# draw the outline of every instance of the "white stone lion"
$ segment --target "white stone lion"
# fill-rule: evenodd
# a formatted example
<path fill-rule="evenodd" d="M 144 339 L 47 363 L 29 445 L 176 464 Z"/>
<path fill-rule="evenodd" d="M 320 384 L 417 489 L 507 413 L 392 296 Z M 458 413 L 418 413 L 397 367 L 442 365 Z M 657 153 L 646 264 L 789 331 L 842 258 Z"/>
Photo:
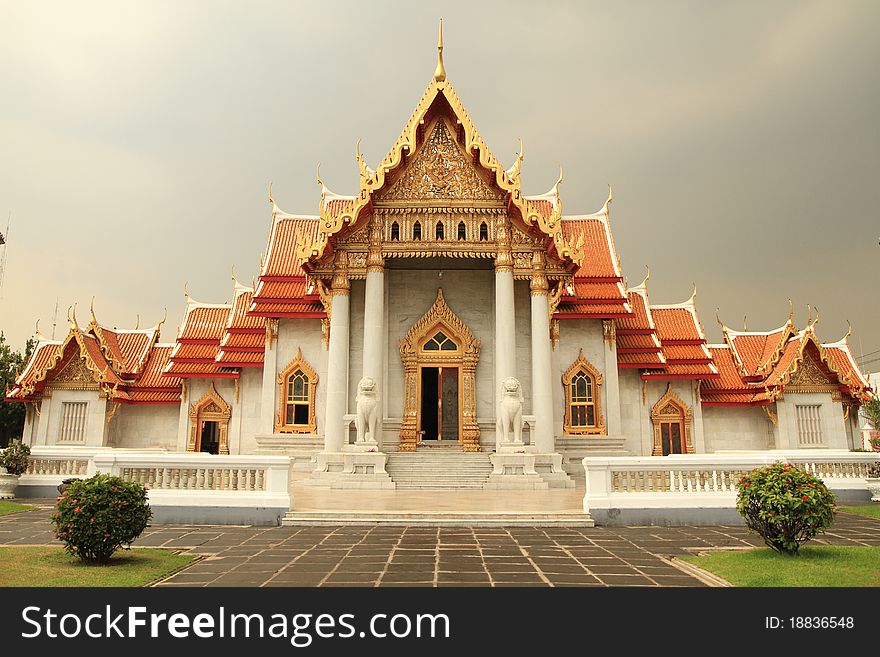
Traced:
<path fill-rule="evenodd" d="M 522 443 L 522 408 L 524 399 L 520 382 L 515 377 L 507 377 L 502 383 L 502 393 L 499 405 L 496 429 L 496 444 L 506 443 L 510 442 L 509 433 L 513 433 L 513 440 L 517 443 Z"/>
<path fill-rule="evenodd" d="M 363 377 L 358 384 L 358 393 L 356 399 L 357 412 L 356 419 L 357 442 L 368 441 L 367 432 L 370 440 L 377 443 L 377 431 L 379 408 L 375 379 L 368 377 Z"/>

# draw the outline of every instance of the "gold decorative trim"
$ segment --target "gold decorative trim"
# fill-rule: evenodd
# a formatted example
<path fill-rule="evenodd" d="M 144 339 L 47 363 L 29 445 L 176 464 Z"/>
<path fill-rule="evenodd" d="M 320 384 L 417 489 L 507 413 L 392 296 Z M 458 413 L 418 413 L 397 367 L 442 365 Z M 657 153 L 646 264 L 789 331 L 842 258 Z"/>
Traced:
<path fill-rule="evenodd" d="M 567 435 L 607 435 L 601 405 L 601 390 L 603 383 L 603 374 L 586 359 L 581 348 L 578 356 L 562 376 L 565 403 L 563 432 Z M 572 426 L 571 417 L 571 405 L 572 407 L 570 384 L 575 375 L 582 372 L 592 379 L 593 397 L 593 403 L 595 411 L 595 426 L 581 427 Z"/>
<path fill-rule="evenodd" d="M 397 343 L 405 372 L 404 399 L 404 416 L 400 431 L 399 451 L 410 452 L 415 450 L 419 437 L 420 415 L 420 383 L 419 371 L 422 366 L 459 368 L 460 384 L 459 390 L 460 400 L 459 408 L 461 433 L 459 442 L 464 451 L 475 452 L 480 450 L 479 438 L 480 432 L 476 416 L 476 369 L 480 353 L 480 341 L 476 339 L 470 329 L 447 305 L 440 287 L 433 305 L 409 330 L 404 338 Z M 457 350 L 439 352 L 425 351 L 422 346 L 438 330 L 443 330 L 457 345 Z"/>
<path fill-rule="evenodd" d="M 651 409 L 651 419 L 653 426 L 653 445 L 652 456 L 663 456 L 662 446 L 661 423 L 679 421 L 682 425 L 685 441 L 685 453 L 695 453 L 691 435 L 692 431 L 693 410 L 672 390 L 671 383 L 668 383 L 666 392 Z"/>
<path fill-rule="evenodd" d="M 279 388 L 279 395 L 278 410 L 275 422 L 275 433 L 315 434 L 317 430 L 315 403 L 317 391 L 318 375 L 314 369 L 303 357 L 299 347 L 294 358 L 277 377 L 277 384 Z M 309 384 L 309 422 L 305 425 L 289 425 L 284 422 L 286 415 L 286 387 L 290 376 L 298 371 L 302 371 L 307 377 Z"/>
<path fill-rule="evenodd" d="M 778 427 L 778 418 L 777 413 L 773 411 L 770 407 L 766 405 L 762 405 L 761 407 L 774 427 Z"/>
<path fill-rule="evenodd" d="M 190 428 L 187 452 L 199 452 L 201 436 L 205 422 L 214 421 L 218 423 L 219 433 L 219 443 L 218 452 L 222 455 L 229 455 L 228 438 L 228 426 L 232 411 L 230 406 L 216 390 L 213 380 L 210 387 L 199 400 L 191 405 L 189 410 Z"/>
<path fill-rule="evenodd" d="M 616 324 L 614 319 L 602 320 L 603 332 L 603 339 L 607 347 L 610 348 L 616 343 Z"/>

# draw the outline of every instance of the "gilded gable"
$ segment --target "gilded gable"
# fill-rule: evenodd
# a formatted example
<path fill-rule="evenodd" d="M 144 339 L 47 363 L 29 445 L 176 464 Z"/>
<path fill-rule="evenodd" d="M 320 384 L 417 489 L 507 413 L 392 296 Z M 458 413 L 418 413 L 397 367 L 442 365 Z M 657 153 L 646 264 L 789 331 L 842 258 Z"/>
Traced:
<path fill-rule="evenodd" d="M 475 201 L 482 203 L 490 202 L 500 202 L 504 200 L 504 193 L 488 184 L 476 170 L 473 162 L 468 159 L 455 140 L 443 119 L 438 119 L 434 124 L 429 137 L 420 147 L 399 178 L 375 201 L 380 202 L 407 202 L 432 204 L 436 202 L 465 203 Z"/>

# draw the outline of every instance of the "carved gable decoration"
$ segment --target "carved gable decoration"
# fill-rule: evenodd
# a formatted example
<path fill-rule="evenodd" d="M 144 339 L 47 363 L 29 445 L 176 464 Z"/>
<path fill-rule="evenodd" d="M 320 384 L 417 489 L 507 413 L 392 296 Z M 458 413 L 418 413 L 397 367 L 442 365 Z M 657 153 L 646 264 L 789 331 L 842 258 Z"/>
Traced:
<path fill-rule="evenodd" d="M 501 202 L 506 198 L 504 193 L 488 184 L 476 170 L 473 162 L 468 159 L 455 140 L 443 119 L 437 119 L 429 135 L 407 165 L 401 176 L 383 193 L 375 200 L 380 201 L 432 203 L 436 202 Z"/>
<path fill-rule="evenodd" d="M 837 381 L 830 377 L 809 352 L 805 350 L 802 361 L 798 363 L 797 368 L 793 373 L 784 388 L 790 392 L 825 392 L 837 390 Z"/>
<path fill-rule="evenodd" d="M 51 380 L 48 385 L 53 388 L 60 389 L 98 389 L 99 383 L 95 378 L 94 374 L 89 370 L 83 358 L 75 354 Z"/>

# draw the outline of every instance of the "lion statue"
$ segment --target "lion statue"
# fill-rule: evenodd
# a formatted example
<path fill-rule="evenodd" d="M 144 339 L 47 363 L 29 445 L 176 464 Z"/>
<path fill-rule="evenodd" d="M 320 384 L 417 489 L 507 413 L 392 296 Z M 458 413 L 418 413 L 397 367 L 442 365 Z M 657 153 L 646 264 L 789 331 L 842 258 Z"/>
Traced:
<path fill-rule="evenodd" d="M 496 428 L 496 444 L 510 443 L 510 433 L 513 433 L 513 442 L 522 443 L 522 408 L 524 399 L 520 382 L 515 377 L 507 377 L 502 383 L 502 392 Z"/>
<path fill-rule="evenodd" d="M 370 377 L 363 377 L 358 384 L 358 393 L 356 399 L 356 420 L 357 442 L 368 441 L 367 433 L 370 441 L 377 442 L 377 429 L 379 412 L 378 397 L 375 380 Z"/>

